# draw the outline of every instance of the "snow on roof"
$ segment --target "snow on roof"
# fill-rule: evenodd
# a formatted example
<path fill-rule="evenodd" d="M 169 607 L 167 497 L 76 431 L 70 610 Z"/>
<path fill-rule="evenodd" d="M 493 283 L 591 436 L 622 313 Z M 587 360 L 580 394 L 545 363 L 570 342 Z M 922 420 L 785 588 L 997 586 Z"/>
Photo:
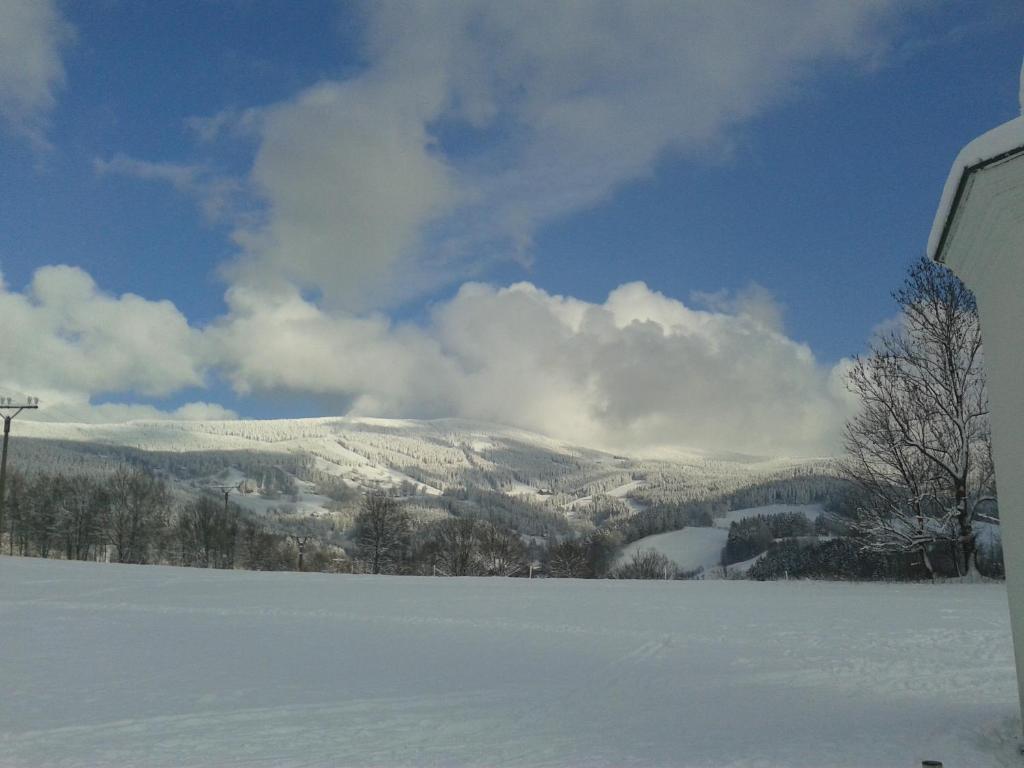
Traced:
<path fill-rule="evenodd" d="M 991 130 L 967 144 L 959 153 L 948 176 L 928 241 L 928 256 L 937 261 L 942 261 L 947 231 L 951 228 L 952 220 L 956 216 L 959 199 L 958 193 L 971 172 L 999 161 L 1024 152 L 1024 114 Z"/>

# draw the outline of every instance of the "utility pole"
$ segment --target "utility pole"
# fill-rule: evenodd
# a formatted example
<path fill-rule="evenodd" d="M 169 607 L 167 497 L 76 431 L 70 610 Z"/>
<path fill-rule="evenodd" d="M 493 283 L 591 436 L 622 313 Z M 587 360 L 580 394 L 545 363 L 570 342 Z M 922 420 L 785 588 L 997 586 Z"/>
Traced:
<path fill-rule="evenodd" d="M 216 490 L 223 494 L 224 498 L 224 517 L 223 524 L 228 526 L 229 516 L 229 498 L 232 491 L 242 492 L 245 479 L 236 485 L 216 485 L 208 486 L 208 490 Z M 207 567 L 210 567 L 209 559 L 207 556 Z"/>
<path fill-rule="evenodd" d="M 307 542 L 310 537 L 309 535 L 304 536 L 292 535 L 291 537 L 296 543 L 298 550 L 298 571 L 303 572 L 303 564 L 304 550 Z"/>
<path fill-rule="evenodd" d="M 39 409 L 39 398 L 28 397 L 25 403 L 14 403 L 10 397 L 0 398 L 0 413 L 3 417 L 4 421 L 2 452 L 0 459 L 0 539 L 2 539 L 3 531 L 3 519 L 5 508 L 5 492 L 7 457 L 11 421 L 24 410 L 31 409 Z"/>
<path fill-rule="evenodd" d="M 235 490 L 241 491 L 242 484 L 241 482 L 236 485 L 220 485 L 208 486 L 212 490 L 217 490 L 223 494 L 224 498 L 224 511 L 226 517 L 229 510 L 229 497 L 231 492 Z"/>

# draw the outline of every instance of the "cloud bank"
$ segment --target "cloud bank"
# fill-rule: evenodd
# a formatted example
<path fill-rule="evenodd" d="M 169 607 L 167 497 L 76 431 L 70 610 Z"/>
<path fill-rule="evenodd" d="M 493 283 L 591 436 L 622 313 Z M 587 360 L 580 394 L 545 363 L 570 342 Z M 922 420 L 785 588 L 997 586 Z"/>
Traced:
<path fill-rule="evenodd" d="M 272 298 L 238 288 L 229 293 L 230 311 L 207 328 L 194 328 L 170 302 L 104 294 L 81 269 L 49 267 L 39 270 L 25 292 L 0 291 L 0 313 L 11 321 L 12 337 L 25 342 L 0 348 L 0 370 L 7 371 L 0 388 L 22 391 L 32 382 L 33 393 L 89 421 L 134 418 L 229 418 L 235 415 L 215 405 L 194 403 L 168 414 L 148 406 L 106 405 L 88 407 L 90 397 L 128 391 L 158 396 L 202 385 L 213 373 L 228 380 L 238 393 L 292 392 L 348 398 L 352 414 L 415 417 L 458 416 L 521 426 L 581 444 L 617 450 L 645 450 L 671 445 L 778 455 L 821 455 L 833 451 L 848 406 L 840 381 L 841 368 L 822 367 L 807 347 L 787 337 L 779 321 L 782 312 L 762 288 L 733 298 L 717 297 L 717 308 L 696 309 L 635 282 L 617 287 L 601 304 L 551 294 L 525 282 L 503 288 L 467 282 L 451 300 L 437 305 L 426 324 L 395 325 L 385 316 L 323 310 L 296 292 Z"/>
<path fill-rule="evenodd" d="M 516 425 L 583 444 L 626 450 L 679 446 L 773 454 L 824 454 L 836 450 L 838 431 L 849 409 L 838 374 L 818 364 L 809 348 L 787 337 L 778 322 L 781 312 L 762 289 L 755 290 L 756 302 L 741 296 L 728 311 L 694 309 L 636 282 L 617 287 L 601 305 L 549 294 L 526 282 L 503 288 L 469 282 L 450 301 L 436 306 L 428 326 L 392 326 L 384 317 L 366 318 L 322 311 L 295 295 L 270 306 L 233 303 L 231 318 L 208 331 L 235 389 L 305 390 L 353 397 L 352 414 L 420 417 L 452 415 Z M 255 350 L 247 342 L 254 337 L 265 340 Z"/>
<path fill-rule="evenodd" d="M 0 390 L 6 396 L 36 395 L 44 401 L 50 418 L 78 421 L 117 421 L 135 418 L 230 418 L 234 414 L 218 405 L 197 402 L 166 413 L 148 405 L 110 403 L 95 405 L 89 401 L 94 395 L 167 396 L 186 388 L 205 385 L 204 371 L 211 362 L 204 337 L 169 301 L 150 301 L 131 294 L 115 297 L 100 290 L 89 275 L 76 267 L 50 266 L 39 269 L 23 292 L 10 291 L 0 278 L 0 315 L 3 319 L 4 338 L 0 348 Z"/>

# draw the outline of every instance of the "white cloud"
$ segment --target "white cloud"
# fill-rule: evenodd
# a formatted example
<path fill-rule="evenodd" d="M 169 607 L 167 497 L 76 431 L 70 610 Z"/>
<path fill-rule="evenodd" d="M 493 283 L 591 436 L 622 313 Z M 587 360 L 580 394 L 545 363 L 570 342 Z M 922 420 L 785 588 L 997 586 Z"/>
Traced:
<path fill-rule="evenodd" d="M 281 391 L 345 395 L 354 398 L 359 411 L 376 415 L 414 414 L 421 416 L 451 415 L 457 408 L 450 388 L 458 373 L 442 354 L 436 341 L 415 326 L 394 327 L 386 317 L 323 312 L 294 292 L 270 296 L 237 287 L 228 293 L 229 314 L 206 332 L 224 371 L 238 392 L 245 394 L 255 391 Z"/>
<path fill-rule="evenodd" d="M 621 183 L 648 175 L 665 154 L 714 150 L 736 127 L 792 93 L 824 61 L 848 61 L 869 65 L 884 51 L 898 4 L 890 0 L 773 2 L 543 2 L 375 3 L 366 7 L 366 69 L 345 81 L 323 82 L 246 120 L 261 139 L 250 180 L 267 207 L 264 221 L 239 225 L 236 237 L 244 252 L 233 279 L 250 287 L 290 282 L 352 309 L 406 297 L 476 271 L 501 258 L 529 259 L 531 238 L 544 223 L 607 199 Z M 224 128 L 223 114 L 200 126 L 215 136 Z"/>
<path fill-rule="evenodd" d="M 30 420 L 66 423 L 119 423 L 129 421 L 162 421 L 166 420 L 185 421 L 232 420 L 239 418 L 236 412 L 216 404 L 199 401 L 187 403 L 175 409 L 163 409 L 147 404 L 116 402 L 94 402 L 84 393 L 45 390 L 40 396 L 41 410 L 25 412 L 23 418 Z"/>
<path fill-rule="evenodd" d="M 227 293 L 229 312 L 205 329 L 194 328 L 171 303 L 103 293 L 86 273 L 71 267 L 40 268 L 23 293 L 0 286 L 0 312 L 8 332 L 0 353 L 0 391 L 37 395 L 47 405 L 47 419 L 99 421 L 166 418 L 195 419 L 234 418 L 236 414 L 212 403 L 190 403 L 172 412 L 130 402 L 133 396 L 163 397 L 204 385 L 205 374 L 216 370 L 240 393 L 327 395 L 350 403 L 349 414 L 421 418 L 457 416 L 516 425 L 583 444 L 627 451 L 672 446 L 771 454 L 809 455 L 833 452 L 850 403 L 842 385 L 843 363 L 831 370 L 817 362 L 807 347 L 788 338 L 774 321 L 780 312 L 763 288 L 739 297 L 717 296 L 719 309 L 695 309 L 635 282 L 618 287 L 600 304 L 549 294 L 526 282 L 503 288 L 467 282 L 451 300 L 436 306 L 427 324 L 394 324 L 385 317 L 321 309 L 294 290 L 268 294 L 237 286 Z"/>
<path fill-rule="evenodd" d="M 65 74 L 60 56 L 61 48 L 72 36 L 72 28 L 62 17 L 53 0 L 4 0 L 0 5 L 0 116 L 14 132 L 25 136 L 38 147 L 48 146 L 44 134 L 46 114 L 55 106 L 57 93 L 65 82 Z"/>
<path fill-rule="evenodd" d="M 5 333 L 0 349 L 0 386 L 42 396 L 43 392 L 95 393 L 132 392 L 150 396 L 164 396 L 185 387 L 203 385 L 203 338 L 200 332 L 190 327 L 185 317 L 169 301 L 150 301 L 130 293 L 115 297 L 101 291 L 85 271 L 64 265 L 39 268 L 24 292 L 13 292 L 0 282 L 0 311 Z"/>
<path fill-rule="evenodd" d="M 586 304 L 575 322 L 565 313 L 566 299 L 553 297 L 526 284 L 502 290 L 481 286 L 465 286 L 454 300 L 438 312 L 437 330 L 445 352 L 461 362 L 465 373 L 461 406 L 465 415 L 513 423 L 572 440 L 615 448 L 646 448 L 665 445 L 774 454 L 826 453 L 835 449 L 836 435 L 845 414 L 829 387 L 829 371 L 817 363 L 810 351 L 750 314 L 697 311 L 634 282 L 614 290 L 603 304 Z"/>
<path fill-rule="evenodd" d="M 602 305 L 551 295 L 525 282 L 504 289 L 469 283 L 451 301 L 438 306 L 428 327 L 392 326 L 386 319 L 323 311 L 294 293 L 287 299 L 232 293 L 232 313 L 210 332 L 230 379 L 238 391 L 300 391 L 349 397 L 353 414 L 404 417 L 459 416 L 516 425 L 583 444 L 622 450 L 677 446 L 772 454 L 824 454 L 836 451 L 838 434 L 848 410 L 839 374 L 819 364 L 806 346 L 793 341 L 755 313 L 694 310 L 637 282 L 618 287 Z"/>
<path fill-rule="evenodd" d="M 782 332 L 784 323 L 783 319 L 784 311 L 768 290 L 753 282 L 744 289 L 734 294 L 727 291 L 720 291 L 712 293 L 696 291 L 691 294 L 691 299 L 700 305 L 714 311 L 742 315 L 758 321 L 767 328 Z"/>
<path fill-rule="evenodd" d="M 129 157 L 123 154 L 117 154 L 109 159 L 95 158 L 92 164 L 97 175 L 120 175 L 144 180 L 168 183 L 180 193 L 195 197 L 199 201 L 206 218 L 212 221 L 221 218 L 233 209 L 233 200 L 241 194 L 241 186 L 238 180 L 215 173 L 204 165 L 146 161 Z"/>
<path fill-rule="evenodd" d="M 280 285 L 282 281 L 323 291 L 328 299 L 365 310 L 369 305 L 366 298 L 407 294 L 411 282 L 418 287 L 425 275 L 423 265 L 411 260 L 420 245 L 421 231 L 430 221 L 450 211 L 458 195 L 450 169 L 432 148 L 424 123 L 433 111 L 422 109 L 404 84 L 399 94 L 358 82 L 325 83 L 305 92 L 292 101 L 266 111 L 262 118 L 262 139 L 250 180 L 269 207 L 266 223 L 256 228 L 244 225 L 235 235 L 247 254 L 234 273 L 243 284 Z"/>
<path fill-rule="evenodd" d="M 242 110 L 235 108 L 226 108 L 211 116 L 194 115 L 184 119 L 184 125 L 200 143 L 210 144 L 225 136 L 249 138 L 254 135 L 260 119 L 260 111 L 253 108 Z"/>
<path fill-rule="evenodd" d="M 234 420 L 239 418 L 237 413 L 218 404 L 201 401 L 193 401 L 185 404 L 169 412 L 165 412 L 168 418 L 176 420 L 193 421 L 226 420 Z"/>
<path fill-rule="evenodd" d="M 905 327 L 906 316 L 901 312 L 897 312 L 892 315 L 876 323 L 871 329 L 869 335 L 869 343 L 873 344 L 886 336 L 903 331 Z"/>

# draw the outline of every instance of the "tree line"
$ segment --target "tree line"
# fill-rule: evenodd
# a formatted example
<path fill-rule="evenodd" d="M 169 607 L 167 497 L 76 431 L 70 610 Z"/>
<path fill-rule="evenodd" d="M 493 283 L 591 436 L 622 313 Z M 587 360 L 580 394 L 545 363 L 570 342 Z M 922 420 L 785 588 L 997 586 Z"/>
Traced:
<path fill-rule="evenodd" d="M 355 522 L 353 537 L 357 545 L 355 569 L 365 573 L 455 576 L 525 576 L 530 574 L 530 567 L 541 555 L 538 545 L 531 546 L 515 531 L 472 516 L 450 516 L 415 527 L 408 513 L 398 500 L 382 492 L 376 491 L 365 495 Z"/>
<path fill-rule="evenodd" d="M 245 516 L 239 507 L 206 494 L 185 500 L 176 499 L 166 481 L 155 473 L 139 468 L 121 467 L 105 477 L 43 473 L 11 473 L 6 486 L 5 531 L 0 531 L 0 546 L 6 545 L 8 554 L 77 560 L 143 564 L 170 564 L 196 567 L 288 570 L 296 567 L 295 542 Z M 318 566 L 326 554 L 311 559 Z"/>
<path fill-rule="evenodd" d="M 723 565 L 727 565 L 748 560 L 766 551 L 777 539 L 813 536 L 827 532 L 823 516 L 813 522 L 800 512 L 782 512 L 769 515 L 756 515 L 730 524 L 727 540 L 722 559 Z"/>

